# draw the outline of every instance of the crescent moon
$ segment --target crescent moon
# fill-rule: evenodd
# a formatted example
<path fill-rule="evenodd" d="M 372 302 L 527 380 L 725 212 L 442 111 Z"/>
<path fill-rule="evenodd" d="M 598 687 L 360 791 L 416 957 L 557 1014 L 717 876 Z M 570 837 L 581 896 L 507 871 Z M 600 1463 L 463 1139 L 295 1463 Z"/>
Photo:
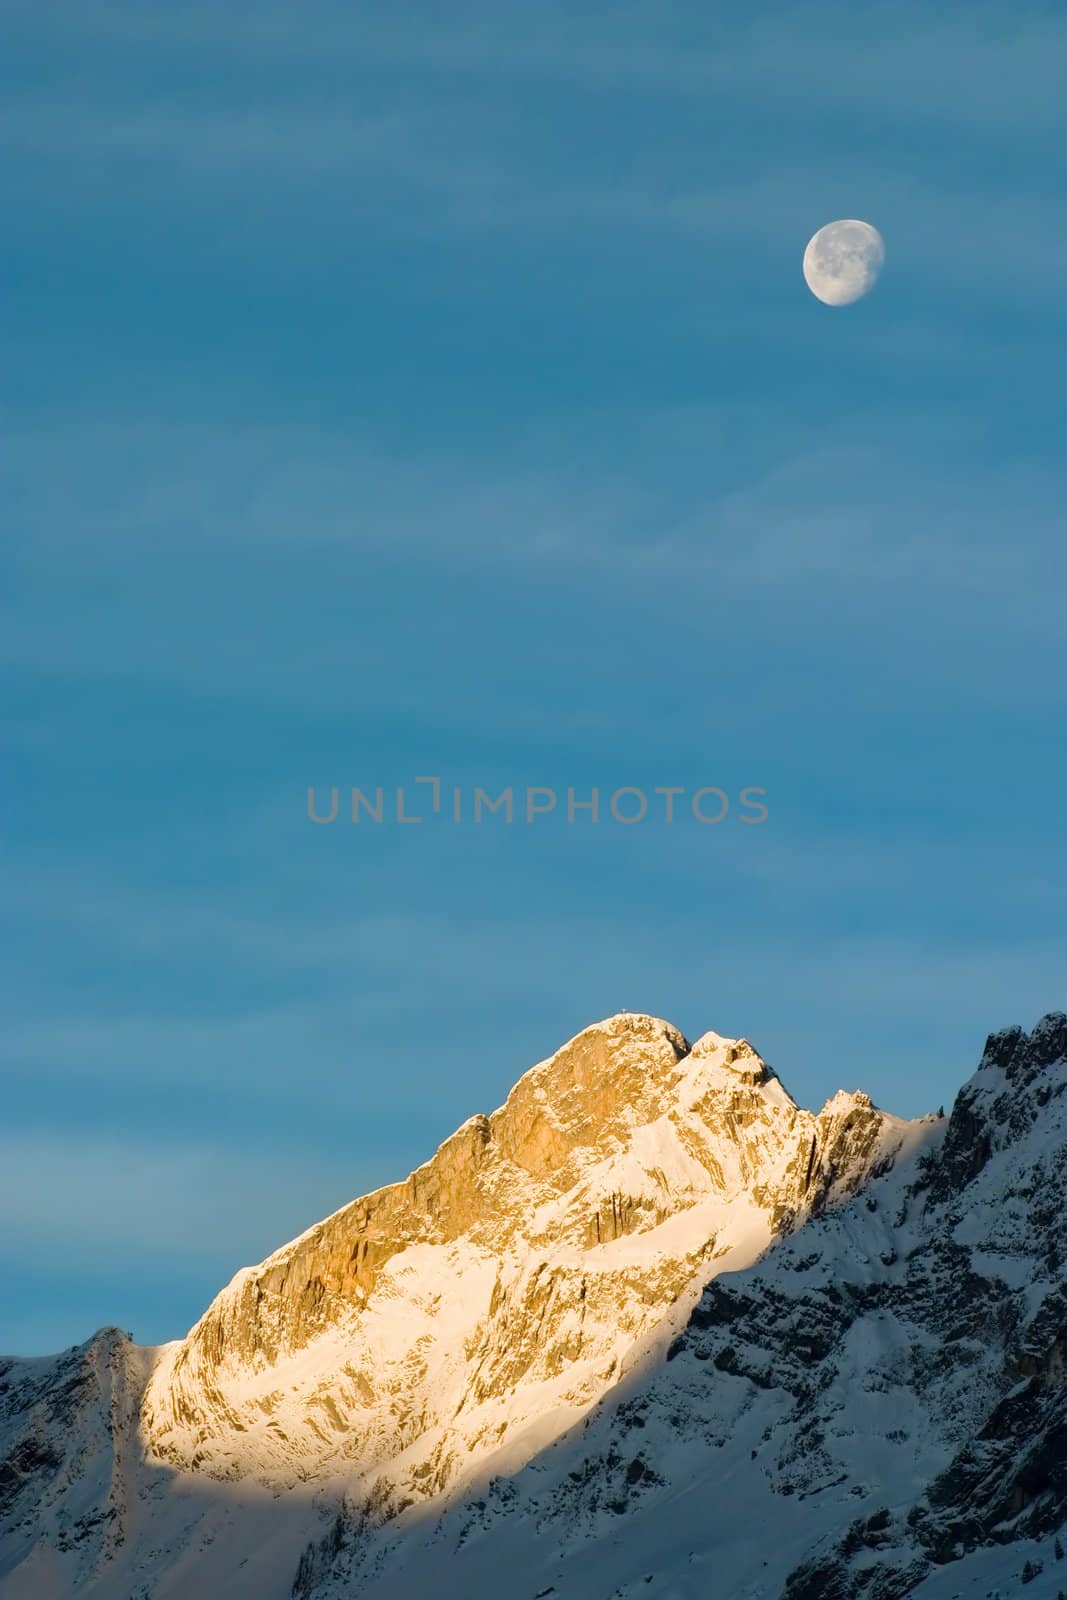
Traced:
<path fill-rule="evenodd" d="M 853 219 L 832 221 L 820 228 L 809 241 L 803 256 L 803 273 L 809 289 L 824 304 L 837 307 L 851 304 L 868 294 L 877 282 L 885 261 L 884 241 L 877 229 L 867 222 Z"/>

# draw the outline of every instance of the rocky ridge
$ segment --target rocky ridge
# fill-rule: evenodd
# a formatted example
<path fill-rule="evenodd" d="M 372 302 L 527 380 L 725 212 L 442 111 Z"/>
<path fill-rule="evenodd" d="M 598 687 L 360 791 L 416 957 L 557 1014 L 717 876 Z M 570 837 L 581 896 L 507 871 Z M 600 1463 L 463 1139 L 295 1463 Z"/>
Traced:
<path fill-rule="evenodd" d="M 692 1286 L 693 1293 L 719 1262 L 751 1260 L 779 1233 L 863 1181 L 906 1137 L 906 1128 L 858 1094 L 839 1094 L 817 1116 L 798 1108 L 748 1042 L 707 1034 L 692 1047 L 669 1023 L 625 1013 L 586 1030 L 520 1079 L 498 1112 L 470 1119 L 410 1178 L 355 1201 L 228 1285 L 183 1342 L 163 1353 L 149 1385 L 142 1416 L 153 1457 L 184 1469 L 284 1483 L 339 1473 L 358 1476 L 377 1504 L 421 1500 L 439 1493 L 477 1461 L 532 1427 L 538 1448 L 618 1380 L 630 1352 Z"/>
<path fill-rule="evenodd" d="M 197 1590 L 239 1597 L 398 1600 L 433 1586 L 443 1600 L 508 1587 L 558 1600 L 695 1600 L 709 1592 L 774 1600 L 890 1600 L 995 1593 L 991 1580 L 1046 1561 L 1028 1596 L 1054 1595 L 1050 1542 L 1064 1519 L 1064 1161 L 1067 1021 L 1059 1015 L 995 1036 L 949 1118 L 900 1123 L 859 1094 L 836 1095 L 818 1115 L 798 1108 L 748 1043 L 709 1034 L 691 1047 L 668 1023 L 627 1013 L 587 1030 L 521 1079 L 500 1111 L 468 1121 L 411 1178 L 355 1202 L 233 1280 L 183 1342 L 143 1352 L 113 1329 L 60 1358 L 0 1364 L 0 1595 L 165 1600 Z"/>
<path fill-rule="evenodd" d="M 1028 1033 L 1017 1027 L 989 1037 L 977 1074 L 960 1092 L 950 1118 L 929 1124 L 926 1138 L 849 1200 L 795 1230 L 755 1265 L 711 1279 L 658 1367 L 611 1391 L 583 1425 L 518 1473 L 445 1505 L 432 1525 L 372 1529 L 356 1506 L 305 1560 L 303 1594 L 325 1600 L 355 1593 L 368 1600 L 414 1595 L 436 1560 L 442 1600 L 478 1592 L 494 1571 L 522 1570 L 528 1592 L 565 1600 L 697 1600 L 710 1592 L 748 1600 L 1009 1600 L 1051 1600 L 1067 1587 L 1062 1554 L 1067 1513 L 1067 1212 L 1067 1018 L 1055 1012 Z"/>

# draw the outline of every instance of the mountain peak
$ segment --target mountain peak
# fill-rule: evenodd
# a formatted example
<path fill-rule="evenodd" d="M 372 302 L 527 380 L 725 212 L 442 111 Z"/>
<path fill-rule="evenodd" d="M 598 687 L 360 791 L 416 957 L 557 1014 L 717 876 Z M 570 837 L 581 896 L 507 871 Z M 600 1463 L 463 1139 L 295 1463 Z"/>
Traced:
<path fill-rule="evenodd" d="M 725 1593 L 904 1595 L 926 1574 L 991 1540 L 1046 1538 L 1064 1517 L 1062 1381 L 1067 1321 L 1062 1173 L 1067 1137 L 1067 1021 L 1061 1013 L 995 1035 L 948 1118 L 900 1122 L 859 1091 L 837 1093 L 816 1113 L 797 1106 L 748 1041 L 707 1032 L 691 1046 L 667 1021 L 625 1012 L 591 1025 L 522 1075 L 497 1111 L 472 1115 L 407 1179 L 361 1197 L 232 1279 L 183 1341 L 141 1350 L 113 1328 L 59 1357 L 0 1363 L 0 1571 L 18 1570 L 19 1594 L 203 1593 L 396 1596 L 436 1585 L 455 1599 L 504 1587 L 517 1550 L 532 1593 L 688 1594 L 695 1564 L 708 1562 Z M 749 1528 L 774 1522 L 775 1540 L 752 1540 Z"/>
<path fill-rule="evenodd" d="M 853 1191 L 901 1145 L 903 1126 L 855 1097 L 815 1114 L 799 1109 L 747 1040 L 705 1033 L 693 1048 L 671 1023 L 643 1013 L 621 1012 L 587 1027 L 521 1076 L 497 1111 L 471 1117 L 405 1180 L 362 1197 L 231 1281 L 185 1339 L 165 1350 L 149 1385 L 142 1415 L 152 1453 L 169 1464 L 278 1482 L 355 1473 L 368 1487 L 388 1468 L 395 1495 L 419 1499 L 438 1492 L 483 1455 L 532 1428 L 562 1430 L 604 1392 L 653 1337 L 670 1338 L 672 1307 L 681 1315 L 714 1271 L 755 1259 L 782 1230 Z"/>
<path fill-rule="evenodd" d="M 670 1041 L 679 1055 L 687 1054 L 690 1048 L 683 1034 L 667 1020 L 647 1013 L 626 1011 L 619 1011 L 586 1026 L 555 1052 L 557 1056 L 574 1044 L 590 1035 L 603 1034 L 615 1039 L 631 1036 L 641 1039 L 663 1038 Z"/>

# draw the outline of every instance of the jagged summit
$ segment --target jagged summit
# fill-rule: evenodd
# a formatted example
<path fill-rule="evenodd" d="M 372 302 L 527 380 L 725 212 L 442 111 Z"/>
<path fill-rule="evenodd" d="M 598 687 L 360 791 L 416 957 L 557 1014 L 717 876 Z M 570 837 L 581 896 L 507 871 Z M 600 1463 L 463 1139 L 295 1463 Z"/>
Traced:
<path fill-rule="evenodd" d="M 620 1011 L 587 1025 L 558 1048 L 550 1060 L 556 1060 L 578 1041 L 594 1034 L 603 1034 L 609 1037 L 618 1038 L 628 1035 L 638 1038 L 663 1038 L 672 1043 L 678 1056 L 688 1054 L 691 1048 L 684 1034 L 669 1021 L 649 1013 Z M 528 1070 L 536 1071 L 536 1066 Z"/>
<path fill-rule="evenodd" d="M 521 1573 L 519 1599 L 703 1595 L 711 1568 L 722 1593 L 790 1600 L 888 1600 L 1016 1592 L 1010 1581 L 937 1589 L 932 1572 L 996 1541 L 1045 1539 L 1067 1506 L 1062 1377 L 1067 1336 L 1062 1178 L 1067 1150 L 1067 1018 L 995 1033 L 949 1116 L 901 1122 L 858 1092 L 839 1091 L 816 1113 L 799 1107 L 749 1042 L 708 1032 L 691 1044 L 665 1020 L 623 1012 L 588 1027 L 520 1077 L 499 1109 L 470 1117 L 409 1177 L 359 1198 L 232 1279 L 185 1338 L 153 1352 L 109 1328 L 59 1358 L 0 1363 L 0 1598 L 180 1600 L 193 1591 L 244 1600 L 406 1599 L 433 1584 L 444 1600 L 497 1591 Z"/>
<path fill-rule="evenodd" d="M 695 1042 L 688 1053 L 693 1060 L 716 1058 L 723 1067 L 730 1067 L 739 1075 L 752 1074 L 752 1082 L 765 1081 L 775 1075 L 746 1039 L 730 1039 L 709 1030 Z"/>
<path fill-rule="evenodd" d="M 908 1127 L 854 1096 L 839 1096 L 818 1116 L 800 1109 L 747 1042 L 707 1033 L 692 1050 L 680 1031 L 658 1017 L 622 1012 L 585 1029 L 520 1077 L 499 1110 L 469 1119 L 404 1181 L 359 1198 L 232 1281 L 183 1341 L 165 1350 L 149 1386 L 142 1415 L 150 1449 L 160 1460 L 225 1476 L 250 1474 L 269 1482 L 356 1472 L 369 1486 L 400 1450 L 405 1466 L 394 1474 L 397 1497 L 418 1498 L 439 1492 L 480 1457 L 552 1414 L 562 1428 L 618 1378 L 671 1308 L 695 1294 L 715 1266 L 755 1258 L 779 1232 L 858 1187 L 908 1139 Z"/>
<path fill-rule="evenodd" d="M 348 1512 L 330 1540 L 307 1551 L 299 1594 L 307 1600 L 341 1600 L 355 1588 L 367 1600 L 407 1600 L 434 1577 L 442 1600 L 488 1591 L 493 1574 L 521 1572 L 529 1597 L 694 1600 L 711 1593 L 749 1600 L 1002 1600 L 1021 1594 L 1051 1600 L 1067 1586 L 1061 1548 L 1067 1541 L 1067 1222 L 1062 1197 L 1067 1148 L 1067 1021 L 1057 1012 L 1035 1026 L 993 1035 L 976 1074 L 961 1088 L 950 1118 L 924 1118 L 910 1153 L 843 1206 L 823 1209 L 748 1268 L 712 1275 L 665 1356 L 639 1383 L 611 1390 L 584 1427 L 506 1481 L 447 1502 L 425 1530 L 404 1520 L 375 1532 Z"/>
<path fill-rule="evenodd" d="M 1067 1014 L 1058 1011 L 1045 1014 L 1035 1025 L 1030 1035 L 1018 1024 L 991 1034 L 987 1039 L 980 1067 L 998 1067 L 1011 1082 L 1025 1076 L 1029 1080 L 1039 1071 L 1060 1061 L 1067 1057 Z"/>

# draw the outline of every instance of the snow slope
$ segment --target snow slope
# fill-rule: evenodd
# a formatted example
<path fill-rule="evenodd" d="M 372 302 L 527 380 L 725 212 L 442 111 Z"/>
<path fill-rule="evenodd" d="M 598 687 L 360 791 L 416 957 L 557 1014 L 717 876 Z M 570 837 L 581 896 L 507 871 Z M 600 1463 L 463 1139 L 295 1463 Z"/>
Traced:
<path fill-rule="evenodd" d="M 232 1281 L 183 1342 L 140 1352 L 114 1330 L 51 1362 L 0 1363 L 0 1594 L 163 1600 L 187 1594 L 403 1600 L 432 1586 L 441 1599 L 509 1590 L 520 1600 L 695 1600 L 708 1594 L 810 1600 L 1017 1593 L 1027 1559 L 1045 1568 L 1023 1591 L 1037 1600 L 1067 1586 L 1053 1543 L 1067 1506 L 1063 1164 L 1067 1130 L 1067 1019 L 994 1036 L 949 1119 L 895 1120 L 859 1094 L 837 1095 L 817 1116 L 798 1107 L 748 1044 L 709 1034 L 692 1047 L 666 1022 L 625 1014 L 589 1029 L 522 1078 L 499 1112 L 470 1120 L 409 1180 L 357 1201 Z"/>
<path fill-rule="evenodd" d="M 787 1215 L 823 1198 L 829 1181 L 857 1184 L 909 1134 L 862 1096 L 839 1095 L 818 1117 L 799 1109 L 748 1044 L 708 1034 L 692 1048 L 668 1023 L 625 1014 L 587 1030 L 521 1079 L 499 1112 L 469 1120 L 408 1180 L 355 1202 L 230 1283 L 183 1342 L 164 1352 L 148 1386 L 143 1415 L 152 1456 L 176 1466 L 282 1485 L 339 1475 L 379 1506 L 426 1499 L 453 1485 L 483 1455 L 524 1438 L 531 1452 L 569 1425 L 625 1371 L 630 1352 L 674 1303 L 694 1296 L 726 1255 L 734 1265 L 757 1258 Z"/>
<path fill-rule="evenodd" d="M 356 1512 L 334 1532 L 332 1561 L 309 1572 L 303 1594 L 405 1600 L 432 1582 L 441 1600 L 492 1591 L 504 1572 L 517 1599 L 694 1600 L 709 1595 L 795 1600 L 893 1600 L 899 1596 L 1054 1596 L 1067 1586 L 1067 1567 L 1055 1559 L 1055 1537 L 1067 1517 L 1067 1304 L 1064 1178 L 1067 1143 L 1067 1018 L 1045 1018 L 1029 1037 L 1016 1029 L 990 1039 L 980 1070 L 959 1096 L 950 1121 L 933 1125 L 924 1144 L 849 1202 L 797 1230 L 751 1268 L 713 1279 L 659 1367 L 614 1390 L 583 1425 L 510 1479 L 497 1478 L 429 1518 L 412 1514 L 372 1534 Z M 1021 1581 L 1029 1561 L 1045 1565 L 1031 1584 Z"/>

